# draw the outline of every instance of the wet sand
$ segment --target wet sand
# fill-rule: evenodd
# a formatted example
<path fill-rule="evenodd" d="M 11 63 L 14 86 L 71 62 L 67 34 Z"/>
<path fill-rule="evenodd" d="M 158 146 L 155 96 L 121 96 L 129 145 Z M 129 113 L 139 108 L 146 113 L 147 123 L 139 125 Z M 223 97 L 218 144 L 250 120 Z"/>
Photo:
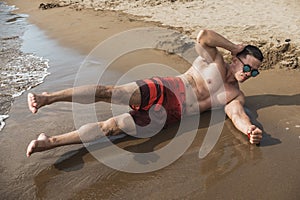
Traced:
<path fill-rule="evenodd" d="M 264 130 L 264 139 L 259 147 L 251 145 L 233 126 L 230 121 L 226 120 L 221 136 L 212 151 L 203 160 L 198 157 L 199 149 L 208 130 L 210 112 L 202 114 L 197 135 L 189 149 L 174 163 L 160 170 L 148 173 L 134 174 L 117 171 L 106 166 L 94 158 L 92 154 L 81 145 L 62 147 L 42 153 L 35 154 L 30 158 L 26 158 L 25 150 L 29 142 L 42 132 L 52 135 L 67 132 L 75 128 L 71 104 L 60 103 L 43 108 L 35 115 L 31 114 L 27 108 L 26 93 L 16 99 L 10 113 L 10 118 L 6 121 L 7 125 L 3 130 L 0 137 L 1 149 L 0 166 L 1 182 L 0 199 L 255 199 L 299 199 L 300 176 L 298 170 L 300 166 L 300 151 L 299 146 L 300 138 L 300 92 L 299 88 L 300 74 L 297 70 L 277 70 L 264 70 L 259 77 L 248 81 L 241 86 L 246 95 L 246 105 L 251 111 L 254 120 L 258 120 Z M 73 86 L 77 70 L 87 54 L 100 42 L 112 35 L 132 28 L 158 25 L 154 23 L 147 23 L 140 21 L 135 17 L 113 12 L 93 12 L 84 10 L 77 12 L 66 7 L 42 11 L 37 9 L 40 1 L 23 2 L 9 1 L 22 9 L 18 11 L 30 14 L 29 21 L 37 25 L 44 33 L 34 26 L 30 27 L 24 38 L 24 51 L 34 50 L 49 57 L 51 75 L 46 78 L 44 83 L 31 90 L 35 92 L 52 91 Z M 167 54 L 161 51 L 146 50 L 134 52 L 119 59 L 112 66 L 111 78 L 119 78 L 125 70 L 142 63 L 156 62 L 171 66 L 182 73 L 190 65 L 178 56 Z M 148 140 L 125 137 L 114 141 L 120 146 L 130 151 L 145 152 L 161 147 L 172 140 L 174 130 L 172 128 Z M 97 104 L 97 114 L 104 118 L 111 116 L 109 105 L 105 104 Z M 92 145 L 93 152 L 103 148 L 104 143 Z"/>

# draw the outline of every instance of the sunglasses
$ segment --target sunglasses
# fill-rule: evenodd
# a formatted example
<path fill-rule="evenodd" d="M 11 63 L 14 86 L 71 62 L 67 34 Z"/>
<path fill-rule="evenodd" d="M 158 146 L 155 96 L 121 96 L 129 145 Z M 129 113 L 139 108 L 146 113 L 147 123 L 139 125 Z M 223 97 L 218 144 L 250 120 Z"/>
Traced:
<path fill-rule="evenodd" d="M 237 57 L 242 64 L 244 65 L 243 68 L 243 72 L 251 72 L 251 75 L 252 77 L 256 77 L 259 73 L 260 72 L 256 69 L 252 69 L 252 67 L 248 64 L 244 64 L 244 62 L 238 57 Z"/>

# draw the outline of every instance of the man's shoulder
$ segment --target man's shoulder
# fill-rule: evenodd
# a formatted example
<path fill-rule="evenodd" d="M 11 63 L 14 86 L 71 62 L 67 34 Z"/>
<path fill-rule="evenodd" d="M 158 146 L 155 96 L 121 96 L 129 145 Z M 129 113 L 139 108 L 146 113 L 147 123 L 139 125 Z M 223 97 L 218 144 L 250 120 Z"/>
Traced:
<path fill-rule="evenodd" d="M 240 103 L 244 104 L 245 102 L 245 96 L 243 92 L 239 89 L 237 89 L 237 94 L 235 98 L 232 99 L 240 102 Z"/>

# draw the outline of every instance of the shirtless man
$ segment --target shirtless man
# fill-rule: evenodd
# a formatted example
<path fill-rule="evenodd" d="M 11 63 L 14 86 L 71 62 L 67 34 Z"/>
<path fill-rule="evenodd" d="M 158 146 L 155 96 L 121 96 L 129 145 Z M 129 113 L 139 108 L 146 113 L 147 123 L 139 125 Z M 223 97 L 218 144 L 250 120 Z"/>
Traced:
<path fill-rule="evenodd" d="M 235 127 L 244 134 L 247 135 L 251 144 L 258 144 L 262 138 L 262 130 L 252 124 L 243 107 L 245 100 L 244 94 L 239 90 L 239 84 L 259 74 L 258 69 L 262 65 L 263 56 L 260 50 L 256 47 L 250 45 L 246 46 L 234 44 L 216 32 L 209 30 L 201 30 L 197 38 L 196 49 L 199 55 L 191 68 L 183 74 L 177 77 L 170 77 L 164 78 L 156 77 L 118 86 L 91 85 L 72 88 L 52 93 L 32 94 L 28 93 L 28 105 L 31 112 L 36 113 L 38 109 L 46 105 L 61 101 L 87 104 L 102 101 L 117 104 L 129 104 L 133 110 L 128 113 L 113 117 L 105 121 L 87 124 L 74 131 L 60 135 L 50 137 L 44 134 L 40 134 L 36 140 L 32 140 L 28 146 L 27 151 L 28 158 L 33 153 L 54 148 L 59 146 L 89 142 L 100 138 L 104 136 L 116 135 L 124 132 L 130 135 L 136 135 L 140 128 L 152 122 L 165 127 L 172 123 L 180 121 L 181 117 L 193 115 L 215 107 L 223 106 L 227 115 L 232 121 Z M 230 51 L 233 56 L 231 64 L 225 62 L 217 47 Z M 153 108 L 154 118 L 149 118 L 149 111 Z"/>

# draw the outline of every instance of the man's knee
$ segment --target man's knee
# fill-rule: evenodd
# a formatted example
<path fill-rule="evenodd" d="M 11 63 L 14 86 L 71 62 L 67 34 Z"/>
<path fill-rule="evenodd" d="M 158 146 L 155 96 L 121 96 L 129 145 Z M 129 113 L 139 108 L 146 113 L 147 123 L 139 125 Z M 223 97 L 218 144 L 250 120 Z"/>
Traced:
<path fill-rule="evenodd" d="M 102 131 L 103 135 L 107 136 L 111 136 L 116 135 L 120 133 L 120 131 L 116 122 L 114 118 L 111 118 L 107 120 L 102 122 L 99 122 L 99 126 L 101 131 Z"/>
<path fill-rule="evenodd" d="M 118 104 L 129 105 L 135 104 L 139 104 L 141 100 L 140 93 L 138 85 L 134 82 L 123 85 L 114 87 L 112 93 L 112 103 Z"/>
<path fill-rule="evenodd" d="M 89 142 L 100 138 L 104 136 L 104 134 L 101 129 L 98 123 L 89 123 L 80 127 L 78 130 L 79 135 L 81 140 L 85 143 L 85 142 Z"/>
<path fill-rule="evenodd" d="M 136 135 L 136 126 L 134 121 L 132 117 L 129 113 L 125 113 L 118 116 L 114 117 L 114 120 L 119 131 L 125 133 L 129 135 L 134 136 Z"/>

